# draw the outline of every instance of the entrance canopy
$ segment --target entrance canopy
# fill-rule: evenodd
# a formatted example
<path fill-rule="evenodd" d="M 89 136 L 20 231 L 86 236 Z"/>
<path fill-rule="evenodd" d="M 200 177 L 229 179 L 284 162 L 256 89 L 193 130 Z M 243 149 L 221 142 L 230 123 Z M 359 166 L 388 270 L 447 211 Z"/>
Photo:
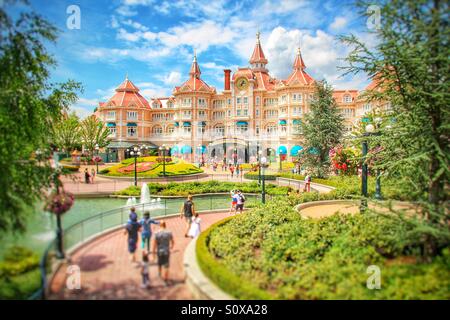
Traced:
<path fill-rule="evenodd" d="M 191 154 L 192 152 L 192 148 L 188 145 L 184 145 L 181 150 L 181 153 L 184 154 Z"/>
<path fill-rule="evenodd" d="M 291 156 L 298 156 L 299 151 L 302 151 L 303 149 L 303 147 L 298 145 L 296 145 L 292 147 L 290 153 Z"/>
<path fill-rule="evenodd" d="M 287 148 L 284 146 L 279 146 L 277 152 L 278 154 L 282 155 L 286 155 L 287 153 Z"/>

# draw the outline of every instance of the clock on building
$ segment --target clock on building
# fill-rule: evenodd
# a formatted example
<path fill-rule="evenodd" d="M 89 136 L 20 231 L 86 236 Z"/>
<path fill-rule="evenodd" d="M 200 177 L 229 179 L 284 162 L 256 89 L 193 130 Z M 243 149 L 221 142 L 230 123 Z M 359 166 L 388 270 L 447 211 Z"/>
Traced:
<path fill-rule="evenodd" d="M 248 82 L 247 78 L 241 77 L 243 78 L 238 78 L 236 82 L 236 85 L 239 90 L 245 90 L 248 86 Z"/>

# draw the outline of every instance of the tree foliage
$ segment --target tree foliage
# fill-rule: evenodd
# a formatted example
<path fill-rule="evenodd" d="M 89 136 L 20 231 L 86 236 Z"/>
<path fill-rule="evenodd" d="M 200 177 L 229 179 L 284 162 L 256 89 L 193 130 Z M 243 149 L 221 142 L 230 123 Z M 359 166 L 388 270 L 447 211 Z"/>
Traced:
<path fill-rule="evenodd" d="M 303 133 L 305 141 L 304 155 L 305 159 L 304 165 L 315 173 L 318 177 L 322 177 L 328 173 L 330 164 L 329 153 L 330 149 L 338 144 L 341 140 L 343 133 L 343 119 L 339 112 L 337 104 L 333 96 L 333 89 L 324 81 L 316 82 L 316 91 L 310 104 L 310 111 L 305 114 L 305 123 L 300 126 Z"/>
<path fill-rule="evenodd" d="M 95 149 L 96 145 L 100 148 L 106 147 L 109 143 L 109 139 L 108 137 L 110 133 L 108 128 L 96 117 L 92 115 L 83 120 L 81 124 L 81 128 L 80 132 L 82 141 L 84 145 L 89 151 L 90 155 L 92 156 Z"/>
<path fill-rule="evenodd" d="M 70 152 L 80 146 L 81 141 L 80 132 L 80 124 L 78 116 L 74 113 L 71 114 L 64 114 L 61 120 L 54 125 L 52 129 L 51 134 L 52 143 L 58 148 L 66 152 Z"/>
<path fill-rule="evenodd" d="M 448 183 L 450 175 L 449 156 L 450 158 L 449 139 L 450 91 L 448 77 L 450 73 L 448 38 L 450 31 L 448 27 L 449 15 L 449 5 L 447 1 L 403 0 L 380 1 L 381 22 L 380 27 L 372 31 L 376 38 L 375 48 L 368 48 L 366 44 L 353 35 L 342 37 L 342 41 L 353 49 L 347 58 L 347 73 L 365 72 L 377 83 L 376 88 L 365 93 L 365 99 L 374 102 L 389 102 L 391 106 L 388 117 L 391 123 L 382 130 L 380 136 L 370 138 L 371 145 L 379 145 L 383 148 L 376 166 L 385 169 L 386 174 L 396 177 L 400 189 L 415 196 L 424 208 L 424 215 L 430 225 L 422 226 L 422 231 L 429 240 L 429 253 L 436 252 L 434 245 L 439 228 L 448 228 Z M 362 15 L 367 15 L 366 11 L 371 2 L 359 0 L 356 4 L 361 10 Z"/>
<path fill-rule="evenodd" d="M 54 122 L 60 118 L 62 110 L 67 109 L 77 98 L 75 91 L 80 89 L 80 85 L 71 81 L 57 85 L 48 83 L 49 73 L 49 68 L 54 66 L 55 62 L 44 47 L 44 42 L 55 42 L 57 35 L 56 28 L 37 14 L 27 11 L 21 13 L 14 19 L 6 13 L 5 8 L 15 3 L 8 1 L 0 9 L 0 73 L 1 77 L 0 86 L 0 165 L 2 172 L 0 179 L 0 230 L 24 230 L 27 215 L 36 201 L 45 195 L 45 188 L 51 187 L 54 180 L 54 171 L 50 165 L 49 130 Z"/>

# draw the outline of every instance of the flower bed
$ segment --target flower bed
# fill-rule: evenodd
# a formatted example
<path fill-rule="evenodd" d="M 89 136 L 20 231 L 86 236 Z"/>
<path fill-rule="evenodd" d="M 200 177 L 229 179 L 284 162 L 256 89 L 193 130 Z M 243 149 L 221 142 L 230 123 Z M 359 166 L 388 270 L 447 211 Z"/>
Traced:
<path fill-rule="evenodd" d="M 138 177 L 154 178 L 163 176 L 163 163 L 158 161 L 163 159 L 155 156 L 145 157 L 137 158 L 137 167 Z M 173 160 L 170 162 L 166 162 L 165 167 L 165 172 L 166 176 L 188 175 L 202 173 L 203 171 L 194 165 L 181 160 L 174 160 L 166 156 L 166 160 Z M 134 158 L 123 160 L 120 164 L 100 170 L 100 174 L 108 176 L 117 177 L 134 177 Z"/>

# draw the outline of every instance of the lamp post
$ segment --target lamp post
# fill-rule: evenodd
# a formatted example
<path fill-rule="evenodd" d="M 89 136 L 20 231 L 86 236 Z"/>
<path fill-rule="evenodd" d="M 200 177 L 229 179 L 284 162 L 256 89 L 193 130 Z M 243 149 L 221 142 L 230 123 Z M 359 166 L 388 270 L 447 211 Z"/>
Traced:
<path fill-rule="evenodd" d="M 362 170 L 362 184 L 361 188 L 362 192 L 362 197 L 361 201 L 360 212 L 363 213 L 367 208 L 368 186 L 368 166 L 366 162 L 366 159 L 368 151 L 368 142 L 366 137 L 362 143 L 362 155 L 363 159 Z M 382 199 L 381 191 L 381 187 L 380 170 L 378 169 L 376 173 L 376 189 L 375 198 L 378 200 Z M 365 132 L 362 136 L 367 137 L 374 135 L 379 135 L 379 132 L 375 132 L 376 127 L 370 123 L 365 128 Z M 381 122 L 381 118 L 375 118 L 375 125 L 377 126 Z"/>
<path fill-rule="evenodd" d="M 297 155 L 297 161 L 298 173 L 299 175 L 301 170 L 300 161 L 301 155 L 303 150 L 298 150 Z"/>
<path fill-rule="evenodd" d="M 258 164 L 258 184 L 261 185 L 261 162 L 262 150 L 258 150 L 258 156 L 257 154 L 258 158 L 257 157 Z"/>
<path fill-rule="evenodd" d="M 261 157 L 260 160 L 260 167 L 262 167 L 262 171 L 261 180 L 262 187 L 261 196 L 262 196 L 261 200 L 264 205 L 266 203 L 265 182 L 265 169 L 267 166 L 267 158 L 265 157 Z"/>
<path fill-rule="evenodd" d="M 281 149 L 279 152 L 279 172 L 282 172 L 282 158 Z"/>
<path fill-rule="evenodd" d="M 166 174 L 166 170 L 165 168 L 166 162 L 166 151 L 170 150 L 169 149 L 164 143 L 163 145 L 159 147 L 159 149 L 162 153 L 163 161 L 163 175 L 165 178 Z"/>
<path fill-rule="evenodd" d="M 141 157 L 141 152 L 140 152 L 138 147 L 136 145 L 130 153 L 131 156 L 134 157 L 134 185 L 137 186 L 137 159 L 140 155 Z"/>
<path fill-rule="evenodd" d="M 99 173 L 98 164 L 99 160 L 98 162 L 99 150 L 99 145 L 97 144 L 95 145 L 96 155 L 96 171 L 97 175 Z"/>

